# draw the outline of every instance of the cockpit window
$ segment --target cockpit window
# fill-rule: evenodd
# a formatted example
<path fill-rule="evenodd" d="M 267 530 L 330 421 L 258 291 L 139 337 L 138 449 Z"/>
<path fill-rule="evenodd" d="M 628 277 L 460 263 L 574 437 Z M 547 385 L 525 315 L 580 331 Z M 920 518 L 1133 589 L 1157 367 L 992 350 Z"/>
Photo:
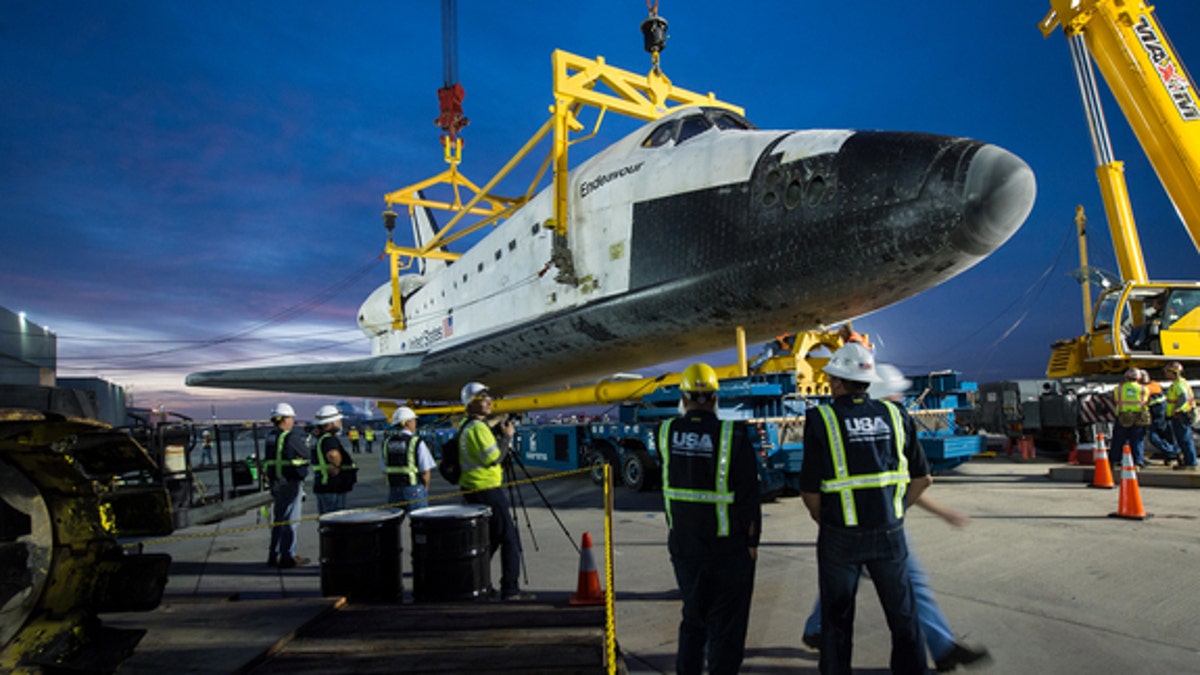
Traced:
<path fill-rule="evenodd" d="M 677 120 L 672 120 L 655 128 L 647 138 L 642 142 L 642 147 L 657 147 L 668 144 L 673 140 L 677 124 Z"/>
<path fill-rule="evenodd" d="M 755 129 L 754 125 L 743 117 L 731 111 L 718 108 L 706 107 L 700 109 L 700 113 L 665 122 L 653 130 L 642 143 L 642 147 L 650 148 L 663 146 L 673 142 L 681 143 L 715 126 L 719 130 L 744 130 Z"/>
<path fill-rule="evenodd" d="M 709 118 L 718 129 L 725 130 L 727 129 L 746 130 L 754 127 L 746 120 L 729 112 L 721 111 L 714 111 L 709 113 Z"/>
<path fill-rule="evenodd" d="M 682 143 L 691 138 L 713 127 L 712 124 L 703 114 L 694 116 L 683 118 L 681 122 L 677 140 L 677 144 Z"/>

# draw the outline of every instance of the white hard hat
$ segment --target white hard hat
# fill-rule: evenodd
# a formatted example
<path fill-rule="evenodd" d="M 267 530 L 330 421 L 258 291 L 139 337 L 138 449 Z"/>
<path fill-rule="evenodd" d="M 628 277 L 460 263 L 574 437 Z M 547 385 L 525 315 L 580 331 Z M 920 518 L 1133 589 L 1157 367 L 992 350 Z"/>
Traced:
<path fill-rule="evenodd" d="M 460 393 L 460 398 L 463 405 L 469 405 L 471 401 L 485 393 L 489 392 L 489 389 L 483 384 L 479 382 L 468 382 L 462 389 Z"/>
<path fill-rule="evenodd" d="M 873 353 L 859 342 L 849 342 L 834 352 L 830 360 L 822 370 L 828 374 L 849 381 L 873 383 L 879 382 L 880 378 L 875 369 L 875 361 Z"/>
<path fill-rule="evenodd" d="M 343 419 L 342 413 L 333 405 L 324 405 L 317 410 L 314 419 L 315 422 L 320 425 L 331 423 Z"/>
<path fill-rule="evenodd" d="M 287 403 L 282 402 L 275 405 L 271 412 L 270 417 L 272 419 L 286 417 L 295 417 L 295 410 Z"/>
<path fill-rule="evenodd" d="M 405 406 L 401 406 L 395 410 L 392 416 L 392 423 L 396 425 L 404 424 L 406 421 L 417 419 L 416 413 L 410 408 Z"/>
<path fill-rule="evenodd" d="M 869 387 L 868 394 L 871 398 L 882 399 L 903 393 L 912 387 L 912 381 L 904 377 L 900 370 L 891 364 L 879 363 L 876 367 L 876 371 L 880 379 Z"/>

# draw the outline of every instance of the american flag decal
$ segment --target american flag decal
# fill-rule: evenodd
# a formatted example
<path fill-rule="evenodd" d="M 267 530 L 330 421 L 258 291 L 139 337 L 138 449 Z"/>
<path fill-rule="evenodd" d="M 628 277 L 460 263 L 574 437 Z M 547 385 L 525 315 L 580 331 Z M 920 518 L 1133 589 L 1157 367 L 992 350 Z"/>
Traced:
<path fill-rule="evenodd" d="M 447 338 L 453 335 L 453 320 L 452 316 L 448 316 L 443 319 L 442 324 L 442 328 L 443 338 Z"/>

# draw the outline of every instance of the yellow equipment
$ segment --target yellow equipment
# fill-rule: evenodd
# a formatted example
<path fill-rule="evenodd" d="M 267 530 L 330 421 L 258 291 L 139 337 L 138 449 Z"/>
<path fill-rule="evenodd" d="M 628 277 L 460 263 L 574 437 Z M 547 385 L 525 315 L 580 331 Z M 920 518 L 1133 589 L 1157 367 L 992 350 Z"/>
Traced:
<path fill-rule="evenodd" d="M 95 420 L 81 392 L 64 389 L 10 385 L 0 391 L 0 573 L 0 672 L 111 672 L 130 654 L 145 631 L 101 626 L 97 613 L 151 610 L 159 605 L 167 578 L 170 556 L 126 551 L 117 538 L 170 534 L 173 528 L 169 495 L 156 478 L 157 465 L 129 435 Z"/>
<path fill-rule="evenodd" d="M 716 99 L 712 93 L 701 94 L 675 87 L 659 67 L 657 52 L 651 72 L 643 76 L 608 65 L 603 58 L 589 59 L 556 49 L 552 57 L 555 104 L 550 109 L 551 117 L 499 171 L 481 187 L 469 180 L 459 169 L 462 154 L 446 151 L 445 158 L 450 167 L 436 176 L 384 195 L 388 208 L 383 214 L 389 237 L 384 250 L 391 260 L 392 299 L 391 308 L 393 328 L 402 329 L 404 313 L 398 273 L 410 267 L 416 258 L 436 258 L 453 262 L 462 254 L 445 251 L 444 247 L 490 225 L 494 226 L 532 199 L 547 169 L 552 169 L 552 185 L 554 192 L 554 217 L 545 225 L 553 229 L 561 242 L 562 269 L 573 269 L 573 260 L 565 242 L 568 226 L 568 147 L 597 135 L 606 113 L 610 111 L 646 121 L 655 120 L 683 106 L 698 105 L 723 107 L 743 115 L 744 109 Z M 407 205 L 410 212 L 419 207 L 448 211 L 454 214 L 435 236 L 418 248 L 399 246 L 390 239 L 397 213 L 391 208 L 398 204 Z M 549 135 L 552 147 L 525 193 L 518 197 L 502 197 L 491 191 Z M 577 116 L 585 105 L 599 109 L 591 135 L 573 139 L 569 135 L 585 129 Z M 453 201 L 440 201 L 422 196 L 424 190 L 439 185 L 452 189 Z M 469 225 L 459 225 L 468 214 L 481 219 Z M 464 189 L 472 194 L 464 203 L 462 198 Z M 569 275 L 564 275 L 564 282 L 578 282 Z"/>
<path fill-rule="evenodd" d="M 1051 9 L 1039 26 L 1046 37 L 1060 26 L 1068 39 L 1093 141 L 1098 177 L 1123 284 L 1103 292 L 1086 327 L 1089 334 L 1055 343 L 1046 376 L 1061 377 L 1121 372 L 1130 367 L 1154 368 L 1174 359 L 1190 367 L 1200 366 L 1200 282 L 1149 282 L 1125 183 L 1122 162 L 1114 159 L 1091 65 L 1094 59 L 1183 221 L 1195 246 L 1200 250 L 1200 101 L 1186 70 L 1154 16 L 1152 8 L 1140 0 L 1051 0 Z"/>

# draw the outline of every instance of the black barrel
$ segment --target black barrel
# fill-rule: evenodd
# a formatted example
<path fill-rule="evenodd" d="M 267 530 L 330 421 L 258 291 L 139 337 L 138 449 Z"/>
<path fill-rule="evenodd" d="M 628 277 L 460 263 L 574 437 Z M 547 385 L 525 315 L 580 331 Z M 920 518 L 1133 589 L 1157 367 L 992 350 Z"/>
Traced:
<path fill-rule="evenodd" d="M 415 602 L 431 602 L 481 599 L 486 597 L 490 583 L 489 522 L 491 508 L 483 505 L 443 505 L 411 511 L 413 582 L 413 597 Z"/>
<path fill-rule="evenodd" d="M 400 602 L 402 597 L 401 528 L 403 509 L 386 509 L 365 512 L 336 512 L 321 516 L 319 520 L 321 568 L 321 591 L 323 596 L 346 596 L 349 601 Z"/>

